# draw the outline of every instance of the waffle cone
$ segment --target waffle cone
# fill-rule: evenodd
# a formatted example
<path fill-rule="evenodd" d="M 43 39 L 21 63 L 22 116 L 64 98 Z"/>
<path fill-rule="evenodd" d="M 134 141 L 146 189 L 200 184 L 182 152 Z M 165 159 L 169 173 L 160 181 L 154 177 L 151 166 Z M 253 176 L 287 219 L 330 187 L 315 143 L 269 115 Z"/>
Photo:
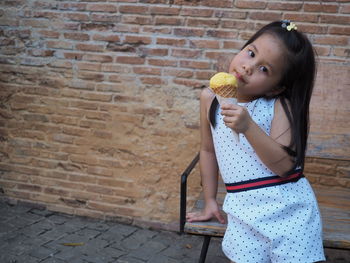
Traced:
<path fill-rule="evenodd" d="M 236 98 L 237 96 L 237 91 L 235 86 L 231 85 L 223 85 L 225 86 L 220 86 L 215 88 L 213 91 L 218 95 L 224 98 Z"/>

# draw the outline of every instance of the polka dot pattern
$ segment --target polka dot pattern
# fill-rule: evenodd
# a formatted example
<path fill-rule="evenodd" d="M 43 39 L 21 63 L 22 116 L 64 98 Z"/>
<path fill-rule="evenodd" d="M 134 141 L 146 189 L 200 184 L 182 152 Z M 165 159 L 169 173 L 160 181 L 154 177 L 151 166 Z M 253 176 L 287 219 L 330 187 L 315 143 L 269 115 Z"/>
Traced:
<path fill-rule="evenodd" d="M 307 179 L 302 177 L 299 181 L 275 186 L 235 193 L 228 193 L 225 198 L 223 209 L 228 215 L 228 226 L 222 244 L 223 251 L 228 258 L 237 263 L 243 262 L 248 263 L 263 263 L 272 262 L 277 263 L 315 262 L 325 260 L 322 242 L 322 224 L 319 210 L 314 193 Z M 218 108 L 217 113 L 217 126 L 212 131 L 215 149 L 221 175 L 225 183 L 232 183 L 274 175 L 259 159 L 254 150 L 244 136 L 240 133 L 240 143 L 236 142 L 230 129 L 225 126 Z M 275 100 L 268 100 L 261 98 L 245 105 L 253 119 L 265 132 L 269 134 L 273 116 Z"/>

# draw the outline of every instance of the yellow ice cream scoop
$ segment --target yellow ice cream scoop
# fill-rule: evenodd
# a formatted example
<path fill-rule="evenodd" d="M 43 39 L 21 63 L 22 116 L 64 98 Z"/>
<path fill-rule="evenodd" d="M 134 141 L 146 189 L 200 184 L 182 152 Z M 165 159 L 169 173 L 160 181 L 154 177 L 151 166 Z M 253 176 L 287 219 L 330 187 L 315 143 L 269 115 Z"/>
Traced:
<path fill-rule="evenodd" d="M 212 89 L 214 93 L 224 98 L 235 98 L 237 94 L 237 80 L 235 76 L 224 72 L 220 72 L 216 74 L 210 79 L 210 88 Z"/>

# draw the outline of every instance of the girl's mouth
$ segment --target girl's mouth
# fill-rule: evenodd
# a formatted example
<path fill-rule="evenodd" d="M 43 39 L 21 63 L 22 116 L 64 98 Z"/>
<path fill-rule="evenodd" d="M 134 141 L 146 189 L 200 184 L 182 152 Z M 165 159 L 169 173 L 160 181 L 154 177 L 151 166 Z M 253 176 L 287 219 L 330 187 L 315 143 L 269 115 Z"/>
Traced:
<path fill-rule="evenodd" d="M 241 74 L 236 71 L 234 71 L 234 74 L 235 76 L 240 82 L 245 83 L 246 83 L 246 82 Z"/>

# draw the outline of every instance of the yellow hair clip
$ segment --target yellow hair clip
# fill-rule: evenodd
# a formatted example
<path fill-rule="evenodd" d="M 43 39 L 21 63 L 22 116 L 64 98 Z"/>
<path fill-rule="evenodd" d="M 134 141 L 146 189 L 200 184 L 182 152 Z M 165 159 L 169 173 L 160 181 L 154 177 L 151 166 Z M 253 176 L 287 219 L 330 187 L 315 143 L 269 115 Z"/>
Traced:
<path fill-rule="evenodd" d="M 292 22 L 286 27 L 288 31 L 297 30 L 297 26 Z"/>

